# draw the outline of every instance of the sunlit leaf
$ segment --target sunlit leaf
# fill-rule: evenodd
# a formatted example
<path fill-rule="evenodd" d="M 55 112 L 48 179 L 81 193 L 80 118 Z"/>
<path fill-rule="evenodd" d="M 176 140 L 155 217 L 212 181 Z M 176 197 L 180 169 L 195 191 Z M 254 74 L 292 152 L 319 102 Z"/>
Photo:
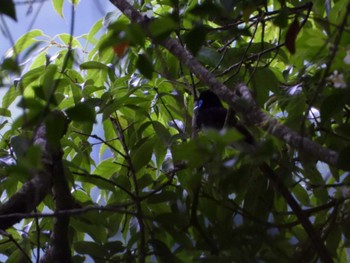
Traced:
<path fill-rule="evenodd" d="M 26 49 L 37 42 L 39 40 L 35 39 L 40 36 L 43 36 L 43 32 L 41 30 L 35 29 L 33 30 L 28 32 L 20 37 L 16 42 L 14 46 L 11 50 L 10 54 L 12 55 L 13 54 L 17 55 L 19 54 Z"/>
<path fill-rule="evenodd" d="M 61 34 L 60 33 L 57 37 L 68 47 L 69 46 L 72 48 L 82 48 L 81 44 L 80 43 L 76 37 L 75 39 L 75 37 L 65 33 Z"/>
<path fill-rule="evenodd" d="M 63 19 L 63 8 L 64 0 L 54 0 L 50 1 L 52 2 L 54 8 L 58 15 L 60 15 Z"/>

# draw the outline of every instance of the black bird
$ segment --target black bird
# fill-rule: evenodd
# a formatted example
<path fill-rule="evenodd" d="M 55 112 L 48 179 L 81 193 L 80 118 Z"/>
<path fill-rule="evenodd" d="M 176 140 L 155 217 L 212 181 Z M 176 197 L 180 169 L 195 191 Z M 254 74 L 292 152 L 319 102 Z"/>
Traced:
<path fill-rule="evenodd" d="M 196 119 L 196 125 L 197 129 L 210 128 L 221 130 L 224 127 L 228 111 L 224 108 L 222 103 L 219 98 L 216 94 L 209 90 L 204 90 L 206 91 L 201 92 L 195 109 Z M 237 122 L 236 115 L 232 114 L 227 121 L 227 125 L 230 127 L 235 127 L 238 131 L 244 135 L 246 142 L 250 144 L 254 144 L 254 139 L 250 132 L 243 126 Z"/>
<path fill-rule="evenodd" d="M 204 90 L 206 91 L 201 92 L 198 100 L 197 105 L 195 108 L 197 116 L 196 117 L 196 123 L 197 129 L 210 128 L 218 129 L 222 129 L 224 125 L 227 113 L 227 110 L 223 106 L 220 100 L 216 94 L 209 90 Z"/>

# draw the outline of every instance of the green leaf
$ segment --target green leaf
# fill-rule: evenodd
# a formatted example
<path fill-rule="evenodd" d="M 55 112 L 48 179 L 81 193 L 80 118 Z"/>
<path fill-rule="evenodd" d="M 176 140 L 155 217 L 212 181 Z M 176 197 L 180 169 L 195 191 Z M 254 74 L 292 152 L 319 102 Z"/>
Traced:
<path fill-rule="evenodd" d="M 177 262 L 176 258 L 166 244 L 161 241 L 156 239 L 152 239 L 151 241 L 150 239 L 150 243 L 153 248 L 155 252 L 155 256 L 156 254 L 158 258 L 158 262 Z"/>
<path fill-rule="evenodd" d="M 299 200 L 301 204 L 306 206 L 310 206 L 310 200 L 309 196 L 307 192 L 300 184 L 296 184 L 293 189 L 293 193 L 298 200 Z"/>
<path fill-rule="evenodd" d="M 115 173 L 117 169 L 117 166 L 114 162 L 113 164 L 114 159 L 113 158 L 109 158 L 107 159 L 102 161 L 96 168 L 94 172 L 94 174 L 98 175 L 104 178 L 109 178 Z"/>
<path fill-rule="evenodd" d="M 80 69 L 84 70 L 89 69 L 94 69 L 109 70 L 109 67 L 104 63 L 103 63 L 96 61 L 90 61 L 80 64 Z"/>
<path fill-rule="evenodd" d="M 255 88 L 254 89 L 256 94 L 256 98 L 259 105 L 263 107 L 269 97 L 269 93 L 270 91 L 277 92 L 279 84 L 278 80 L 273 72 L 268 68 L 263 67 L 265 68 L 258 68 L 255 72 L 253 76 L 253 83 Z"/>
<path fill-rule="evenodd" d="M 289 12 L 287 7 L 283 7 L 280 11 L 279 13 L 273 21 L 273 23 L 281 28 L 284 28 L 288 26 L 288 14 Z"/>
<path fill-rule="evenodd" d="M 35 98 L 22 98 L 17 105 L 19 107 L 25 109 L 29 109 L 37 111 L 41 111 L 44 110 L 44 103 Z"/>
<path fill-rule="evenodd" d="M 107 234 L 107 232 L 105 228 L 100 224 L 96 224 L 96 222 L 90 222 L 83 218 L 88 216 L 89 215 L 84 215 L 86 216 L 78 218 L 72 218 L 71 220 L 71 224 L 74 229 L 79 232 L 85 233 L 89 235 L 93 238 L 95 242 L 100 243 L 106 242 Z"/>
<path fill-rule="evenodd" d="M 107 243 L 102 246 L 103 248 L 109 250 L 107 251 L 111 251 L 112 254 L 120 252 L 122 252 L 126 249 L 125 248 L 122 242 L 120 241 L 112 241 Z"/>
<path fill-rule="evenodd" d="M 15 73 L 20 73 L 20 69 L 19 65 L 18 65 L 16 60 L 13 58 L 8 58 L 4 59 L 4 60 L 2 64 L 2 69 L 5 70 Z"/>
<path fill-rule="evenodd" d="M 68 127 L 68 121 L 66 117 L 63 113 L 59 111 L 54 111 L 56 112 L 51 112 L 46 118 L 45 122 L 47 131 L 47 137 L 53 147 L 59 147 L 60 145 L 60 140 L 66 132 Z"/>
<path fill-rule="evenodd" d="M 66 110 L 66 113 L 71 120 L 79 122 L 95 122 L 96 116 L 95 112 L 91 106 L 90 106 L 85 103 L 80 103 Z"/>
<path fill-rule="evenodd" d="M 63 8 L 64 0 L 54 0 L 50 1 L 52 2 L 54 8 L 58 15 L 62 17 L 63 19 Z"/>
<path fill-rule="evenodd" d="M 340 243 L 342 239 L 342 233 L 338 227 L 336 226 L 333 227 L 333 228 L 327 236 L 326 243 L 326 245 L 329 251 L 334 258 L 337 256 L 337 251 L 339 248 Z"/>
<path fill-rule="evenodd" d="M 93 242 L 83 241 L 79 241 L 74 243 L 74 249 L 77 253 L 81 254 L 85 254 L 89 255 L 93 257 L 102 258 L 105 256 L 103 255 L 108 255 L 108 250 L 103 248 L 97 244 Z"/>
<path fill-rule="evenodd" d="M 85 174 L 87 175 L 78 175 L 79 177 L 79 182 L 86 183 L 90 184 L 100 189 L 101 190 L 105 190 L 112 191 L 112 193 L 115 189 L 115 185 L 111 184 L 111 183 L 99 178 L 95 177 L 89 176 L 89 174 Z M 74 168 L 77 168 L 72 163 L 68 163 L 68 165 Z M 102 176 L 101 178 L 103 178 Z M 87 184 L 83 184 L 85 185 Z"/>
<path fill-rule="evenodd" d="M 211 48 L 206 47 L 203 47 L 198 51 L 197 56 L 198 60 L 204 64 L 207 65 L 211 67 L 216 67 L 220 61 L 221 59 L 221 57 L 219 53 L 215 50 Z"/>
<path fill-rule="evenodd" d="M 326 97 L 322 103 L 320 108 L 320 112 L 322 123 L 326 122 L 336 115 L 339 114 L 345 105 L 345 104 L 349 102 L 349 96 L 348 92 L 344 91 L 340 91 Z"/>
<path fill-rule="evenodd" d="M 202 46 L 206 38 L 207 31 L 207 27 L 203 26 L 204 25 L 199 25 L 190 30 L 185 36 L 185 41 L 188 49 L 189 49 L 195 56 Z"/>
<path fill-rule="evenodd" d="M 140 46 L 144 46 L 146 35 L 143 29 L 137 24 L 131 24 L 130 26 L 126 28 L 126 35 L 127 39 L 130 44 L 131 45 L 135 46 L 139 45 Z"/>
<path fill-rule="evenodd" d="M 131 152 L 131 155 L 132 163 L 136 172 L 139 170 L 150 162 L 152 155 L 154 147 L 154 142 L 153 138 L 147 138 L 140 146 Z"/>
<path fill-rule="evenodd" d="M 11 111 L 7 109 L 3 108 L 0 108 L 0 116 L 11 117 Z"/>
<path fill-rule="evenodd" d="M 38 42 L 39 41 L 35 39 L 36 37 L 43 36 L 43 32 L 41 30 L 35 29 L 21 36 L 16 42 L 13 48 L 11 49 L 13 53 L 14 53 L 17 55 L 19 54 L 27 48 L 31 46 L 33 44 Z"/>
<path fill-rule="evenodd" d="M 71 46 L 73 48 L 82 48 L 82 47 L 79 41 L 74 37 L 73 37 L 70 35 L 66 33 L 62 33 L 64 34 L 59 34 L 57 37 L 67 46 Z"/>
<path fill-rule="evenodd" d="M 347 146 L 339 153 L 338 164 L 339 167 L 344 170 L 350 170 L 350 147 L 348 146 Z"/>
<path fill-rule="evenodd" d="M 46 100 L 49 100 L 53 93 L 55 86 L 55 82 L 54 77 L 57 72 L 58 68 L 56 65 L 52 64 L 50 64 L 46 69 L 43 78 L 43 90 Z"/>
<path fill-rule="evenodd" d="M 151 62 L 146 55 L 142 54 L 140 54 L 137 61 L 136 65 L 141 74 L 145 76 L 146 78 L 151 79 L 152 79 L 153 71 L 153 66 Z"/>
<path fill-rule="evenodd" d="M 138 178 L 137 182 L 139 189 L 143 189 L 150 186 L 150 185 L 155 182 L 154 181 L 151 175 L 152 174 L 146 173 L 147 174 L 143 174 L 140 178 Z"/>
<path fill-rule="evenodd" d="M 176 29 L 177 25 L 175 21 L 169 16 L 165 16 L 156 19 L 151 22 L 149 27 L 150 29 L 151 35 L 159 41 L 170 35 L 171 32 Z"/>
<path fill-rule="evenodd" d="M 162 203 L 167 202 L 176 201 L 177 197 L 177 194 L 173 192 L 167 191 L 162 191 L 161 193 L 157 194 L 155 194 L 151 196 L 147 199 L 147 202 L 150 204 Z"/>
<path fill-rule="evenodd" d="M 16 14 L 15 6 L 12 0 L 2 0 L 0 7 L 0 14 L 4 14 L 10 17 L 14 20 L 17 21 Z"/>
<path fill-rule="evenodd" d="M 0 123 L 0 130 L 2 130 L 9 122 L 10 121 L 6 120 Z"/>
<path fill-rule="evenodd" d="M 78 190 L 74 191 L 72 195 L 75 200 L 80 203 L 78 204 L 85 205 L 89 205 L 93 204 L 93 203 L 89 195 L 85 192 L 81 190 Z"/>
<path fill-rule="evenodd" d="M 193 14 L 200 16 L 204 16 L 213 15 L 215 16 L 221 13 L 222 10 L 219 5 L 216 4 L 216 2 L 208 1 L 203 1 L 203 3 L 199 4 L 197 4 L 194 8 L 190 9 L 190 12 Z"/>
<path fill-rule="evenodd" d="M 97 21 L 91 28 L 89 32 L 87 37 L 87 41 L 89 41 L 91 43 L 95 44 L 96 42 L 94 38 L 94 37 L 99 30 L 103 27 L 103 19 L 101 19 Z"/>
<path fill-rule="evenodd" d="M 174 161 L 174 163 L 185 161 L 187 163 L 188 167 L 192 167 L 193 168 L 202 166 L 205 163 L 210 159 L 210 155 L 208 153 L 208 148 L 207 147 L 210 143 L 207 138 L 203 137 L 200 137 L 185 143 L 183 143 L 178 145 L 174 145 L 172 148 L 172 154 Z"/>
<path fill-rule="evenodd" d="M 163 142 L 164 146 L 169 146 L 171 137 L 171 135 L 168 129 L 166 129 L 164 125 L 161 123 L 157 121 L 153 121 L 152 124 L 155 132 L 162 142 Z"/>

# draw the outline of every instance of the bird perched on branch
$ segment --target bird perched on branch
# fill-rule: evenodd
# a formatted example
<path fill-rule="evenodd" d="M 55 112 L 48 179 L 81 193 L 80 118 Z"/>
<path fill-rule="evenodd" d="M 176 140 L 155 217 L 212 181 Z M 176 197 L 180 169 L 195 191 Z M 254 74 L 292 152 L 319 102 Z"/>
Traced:
<path fill-rule="evenodd" d="M 244 141 L 250 144 L 254 144 L 255 140 L 251 133 L 243 126 L 239 124 L 235 115 L 236 114 L 231 114 L 226 121 L 228 111 L 223 105 L 220 99 L 216 94 L 209 90 L 206 90 L 201 92 L 196 106 L 194 110 L 196 115 L 196 128 L 200 130 L 204 128 L 210 128 L 219 130 L 223 128 L 225 124 L 229 127 L 233 127 L 237 129 L 245 137 Z"/>

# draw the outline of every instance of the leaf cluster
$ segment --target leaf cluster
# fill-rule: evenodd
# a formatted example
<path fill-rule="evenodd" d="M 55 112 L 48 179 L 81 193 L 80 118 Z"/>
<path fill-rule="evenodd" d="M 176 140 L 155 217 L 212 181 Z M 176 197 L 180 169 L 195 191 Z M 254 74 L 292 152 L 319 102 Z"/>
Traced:
<path fill-rule="evenodd" d="M 338 262 L 347 262 L 349 242 L 349 177 L 347 172 L 339 168 L 349 164 L 349 54 L 349 6 L 348 1 L 303 1 L 284 0 L 248 1 L 202 1 L 158 0 L 154 1 L 135 1 L 134 8 L 150 16 L 146 24 L 133 24 L 120 12 L 107 14 L 105 20 L 96 21 L 88 33 L 78 37 L 63 33 L 51 38 L 35 28 L 17 40 L 7 59 L 2 61 L 0 76 L 16 75 L 2 99 L 0 111 L 1 120 L 0 185 L 4 202 L 21 189 L 22 185 L 43 168 L 42 151 L 33 142 L 33 133 L 44 122 L 46 126 L 48 141 L 55 147 L 62 147 L 64 168 L 77 211 L 70 213 L 69 236 L 74 262 L 84 262 L 88 257 L 97 262 L 193 262 L 314 262 L 319 256 L 300 220 L 284 198 L 273 186 L 260 167 L 267 163 L 295 198 L 323 241 L 331 257 Z M 239 131 L 234 128 L 196 133 L 192 124 L 193 110 L 198 92 L 208 88 L 176 57 L 161 45 L 168 37 L 177 39 L 220 81 L 233 89 L 237 83 L 246 82 L 258 106 L 287 127 L 327 148 L 340 152 L 341 167 L 332 167 L 318 161 L 287 145 L 258 127 L 247 127 L 259 143 L 255 150 L 245 143 Z M 53 228 L 54 216 L 24 219 L 20 224 L 7 230 L 11 238 L 3 235 L 0 250 L 9 262 L 19 262 L 26 254 L 30 257 L 39 249 L 45 250 L 50 244 L 50 232 Z M 55 210 L 54 195 L 48 195 L 36 210 L 40 213 Z M 16 19 L 12 2 L 9 7 L 1 6 L 0 12 Z M 55 11 L 62 17 L 63 1 L 53 1 Z M 22 110 L 18 116 L 8 108 L 14 104 Z M 31 60 L 25 67 L 18 63 L 18 57 Z M 56 110 L 64 112 L 71 122 L 54 114 Z M 244 122 L 244 116 L 237 116 L 238 121 Z M 124 50 L 116 52 L 116 47 Z"/>

